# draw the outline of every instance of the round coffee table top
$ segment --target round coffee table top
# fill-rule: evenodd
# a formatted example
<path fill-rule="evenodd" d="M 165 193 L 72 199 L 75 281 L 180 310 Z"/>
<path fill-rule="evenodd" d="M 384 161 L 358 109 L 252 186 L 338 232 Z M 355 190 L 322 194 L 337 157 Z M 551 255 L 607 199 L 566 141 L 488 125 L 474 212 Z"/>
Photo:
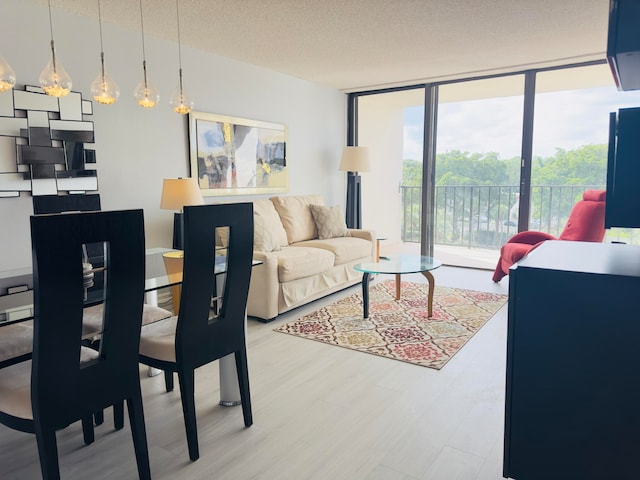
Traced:
<path fill-rule="evenodd" d="M 372 262 L 356 264 L 353 269 L 366 273 L 393 274 L 404 274 L 425 272 L 433 270 L 443 265 L 439 260 L 433 257 L 407 254 L 397 256 L 381 258 L 379 262 Z"/>

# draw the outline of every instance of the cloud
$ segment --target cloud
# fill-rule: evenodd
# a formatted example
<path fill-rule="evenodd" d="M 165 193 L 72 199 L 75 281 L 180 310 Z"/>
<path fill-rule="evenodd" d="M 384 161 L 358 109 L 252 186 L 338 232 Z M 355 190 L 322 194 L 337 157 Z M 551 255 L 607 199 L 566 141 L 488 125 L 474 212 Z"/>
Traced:
<path fill-rule="evenodd" d="M 535 101 L 534 138 L 533 150 L 534 156 L 553 156 L 558 148 L 569 150 L 585 145 L 608 143 L 608 132 L 609 112 L 640 105 L 640 91 L 619 92 L 612 87 L 601 87 L 589 89 L 538 94 Z M 439 104 L 437 153 L 456 150 L 478 153 L 496 152 L 504 159 L 521 155 L 523 97 L 516 96 Z M 404 141 L 404 158 L 422 160 L 423 122 L 423 106 L 406 108 L 405 112 Z"/>

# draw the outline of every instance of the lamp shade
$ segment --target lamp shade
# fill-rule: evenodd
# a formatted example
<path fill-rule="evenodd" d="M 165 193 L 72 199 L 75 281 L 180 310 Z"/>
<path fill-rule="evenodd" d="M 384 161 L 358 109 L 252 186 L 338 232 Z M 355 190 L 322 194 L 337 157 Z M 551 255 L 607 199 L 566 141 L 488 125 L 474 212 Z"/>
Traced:
<path fill-rule="evenodd" d="M 367 172 L 370 170 L 369 151 L 367 147 L 355 146 L 346 146 L 343 150 L 342 156 L 339 168 L 340 171 L 357 172 Z"/>
<path fill-rule="evenodd" d="M 181 210 L 186 205 L 200 205 L 205 203 L 195 178 L 172 178 L 170 179 L 164 179 L 161 200 L 160 208 L 170 210 Z"/>

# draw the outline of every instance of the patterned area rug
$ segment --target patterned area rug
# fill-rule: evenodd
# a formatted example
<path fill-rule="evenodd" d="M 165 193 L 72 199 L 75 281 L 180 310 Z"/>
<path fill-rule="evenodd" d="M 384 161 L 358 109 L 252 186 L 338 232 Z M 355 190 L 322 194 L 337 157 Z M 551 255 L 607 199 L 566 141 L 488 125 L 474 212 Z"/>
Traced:
<path fill-rule="evenodd" d="M 361 291 L 303 317 L 274 329 L 276 331 L 435 369 L 441 369 L 462 347 L 507 301 L 507 295 L 443 287 L 436 284 L 433 303 L 433 316 L 428 319 L 427 306 L 427 284 L 407 282 L 401 282 L 401 300 L 395 301 L 395 280 L 386 280 L 370 286 L 370 319 L 364 320 Z"/>

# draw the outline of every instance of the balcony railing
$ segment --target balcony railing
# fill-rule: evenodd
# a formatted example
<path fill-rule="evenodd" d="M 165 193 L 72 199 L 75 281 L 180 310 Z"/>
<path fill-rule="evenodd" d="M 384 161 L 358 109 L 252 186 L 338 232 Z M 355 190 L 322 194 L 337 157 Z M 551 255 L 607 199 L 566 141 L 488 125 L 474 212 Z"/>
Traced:
<path fill-rule="evenodd" d="M 519 186 L 481 186 L 436 186 L 435 191 L 435 244 L 492 249 L 497 249 L 517 232 L 519 192 Z M 530 230 L 539 230 L 558 236 L 563 229 L 573 206 L 580 199 L 584 191 L 590 189 L 605 189 L 600 185 L 544 185 L 531 187 Z M 401 186 L 403 215 L 402 222 L 402 241 L 407 242 L 420 242 L 421 208 L 421 187 L 411 187 Z M 640 243 L 640 235 L 636 230 L 616 229 L 607 233 L 607 240 L 622 241 L 628 243 Z"/>

